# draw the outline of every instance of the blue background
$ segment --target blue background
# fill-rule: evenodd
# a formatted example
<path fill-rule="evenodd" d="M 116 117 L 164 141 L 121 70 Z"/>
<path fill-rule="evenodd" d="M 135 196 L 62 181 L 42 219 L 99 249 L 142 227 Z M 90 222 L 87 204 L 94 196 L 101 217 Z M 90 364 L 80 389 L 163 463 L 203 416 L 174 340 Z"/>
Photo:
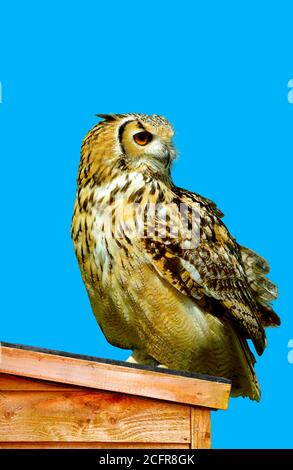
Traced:
<path fill-rule="evenodd" d="M 34 2 L 7 2 L 1 6 L 0 52 L 0 78 L 3 90 L 3 102 L 0 106 L 1 198 L 1 339 L 6 341 L 124 360 L 128 353 L 108 345 L 94 320 L 74 255 L 69 234 L 81 139 L 96 122 L 95 113 L 120 112 L 162 113 L 175 125 L 176 142 L 180 155 L 172 173 L 177 184 L 214 199 L 225 214 L 224 220 L 239 242 L 255 249 L 271 261 L 271 278 L 279 284 L 280 296 L 275 306 L 283 321 L 281 329 L 268 332 L 269 347 L 256 366 L 263 394 L 260 405 L 245 399 L 231 399 L 228 411 L 213 413 L 213 446 L 222 448 L 245 447 L 293 447 L 292 426 L 293 365 L 288 362 L 288 340 L 293 337 L 292 290 L 290 286 L 292 275 L 292 137 L 293 105 L 288 102 L 288 80 L 293 78 L 292 2 L 235 2 L 149 1 L 144 3 L 132 1 Z"/>

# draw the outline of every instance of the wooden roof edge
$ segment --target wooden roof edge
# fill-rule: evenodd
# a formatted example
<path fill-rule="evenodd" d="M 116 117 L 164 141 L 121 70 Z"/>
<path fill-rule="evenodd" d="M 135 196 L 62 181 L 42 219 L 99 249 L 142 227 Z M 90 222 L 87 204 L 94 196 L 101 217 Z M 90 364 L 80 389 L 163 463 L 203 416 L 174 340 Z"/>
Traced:
<path fill-rule="evenodd" d="M 74 354 L 15 344 L 1 342 L 0 360 L 0 372 L 4 373 L 60 383 L 63 383 L 151 398 L 218 409 L 227 409 L 232 382 L 227 379 L 185 372 L 133 364 L 127 362 Z"/>
<path fill-rule="evenodd" d="M 163 373 L 168 375 L 172 375 L 192 378 L 214 382 L 227 384 L 231 384 L 231 381 L 225 378 L 212 376 L 184 371 L 161 368 L 156 368 L 151 366 L 139 364 L 132 363 L 120 360 L 115 360 L 93 356 L 88 355 L 84 355 L 56 350 L 54 350 L 32 346 L 11 343 L 0 341 L 0 347 L 5 347 L 48 354 L 58 356 L 65 357 L 82 360 L 114 365 L 131 368 L 142 370 L 147 370 L 152 372 L 156 372 Z"/>

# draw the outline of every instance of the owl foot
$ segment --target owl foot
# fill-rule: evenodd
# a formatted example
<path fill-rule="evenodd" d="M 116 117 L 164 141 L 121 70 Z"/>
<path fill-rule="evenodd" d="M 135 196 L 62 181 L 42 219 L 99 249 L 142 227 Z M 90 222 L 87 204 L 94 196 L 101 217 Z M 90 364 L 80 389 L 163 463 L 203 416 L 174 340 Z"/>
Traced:
<path fill-rule="evenodd" d="M 158 367 L 158 362 L 153 358 L 142 351 L 136 350 L 128 357 L 129 358 L 125 361 L 127 362 L 135 364 L 149 365 L 154 367 Z M 161 366 L 164 367 L 166 366 Z"/>

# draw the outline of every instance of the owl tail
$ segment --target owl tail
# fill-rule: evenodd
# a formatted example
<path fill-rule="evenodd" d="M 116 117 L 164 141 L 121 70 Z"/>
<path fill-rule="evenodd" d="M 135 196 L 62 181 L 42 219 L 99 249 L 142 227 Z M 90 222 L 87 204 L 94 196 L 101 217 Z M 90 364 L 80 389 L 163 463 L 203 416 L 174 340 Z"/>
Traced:
<path fill-rule="evenodd" d="M 242 337 L 235 332 L 234 334 L 235 352 L 235 360 L 239 363 L 235 372 L 232 372 L 230 378 L 232 382 L 232 387 L 231 396 L 236 397 L 240 396 L 247 397 L 253 400 L 259 401 L 261 396 L 260 388 L 258 380 L 254 369 L 254 365 L 256 361 L 254 355 L 250 350 L 246 339 Z"/>
<path fill-rule="evenodd" d="M 201 337 L 200 327 L 195 330 L 195 348 L 189 370 L 195 372 L 228 379 L 232 382 L 231 396 L 235 397 L 242 396 L 258 401 L 260 400 L 260 387 L 254 370 L 255 358 L 249 347 L 248 343 L 243 334 L 234 323 L 224 317 L 220 318 L 207 314 L 207 328 Z"/>

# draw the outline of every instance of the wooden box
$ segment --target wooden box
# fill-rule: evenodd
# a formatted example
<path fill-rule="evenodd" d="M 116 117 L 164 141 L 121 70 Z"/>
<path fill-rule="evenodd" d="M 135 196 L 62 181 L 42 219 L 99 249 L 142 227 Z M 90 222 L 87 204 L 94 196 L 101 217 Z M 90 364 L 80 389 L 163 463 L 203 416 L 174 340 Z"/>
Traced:
<path fill-rule="evenodd" d="M 210 435 L 210 410 L 227 408 L 230 389 L 230 382 L 224 379 L 207 377 L 199 375 L 135 365 L 119 361 L 113 361 L 46 350 L 2 343 L 0 361 L 0 448 L 189 448 L 209 448 L 211 444 Z"/>

